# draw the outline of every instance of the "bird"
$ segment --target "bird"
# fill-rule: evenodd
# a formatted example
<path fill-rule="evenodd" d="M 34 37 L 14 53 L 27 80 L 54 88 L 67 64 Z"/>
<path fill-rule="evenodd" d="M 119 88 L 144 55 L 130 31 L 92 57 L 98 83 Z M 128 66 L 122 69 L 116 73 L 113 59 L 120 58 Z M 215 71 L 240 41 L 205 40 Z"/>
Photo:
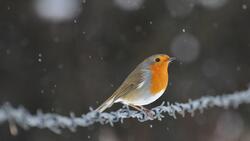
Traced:
<path fill-rule="evenodd" d="M 164 54 L 156 54 L 147 58 L 138 65 L 127 77 L 114 93 L 95 110 L 97 112 L 102 112 L 113 105 L 115 103 L 121 103 L 132 107 L 136 109 L 137 110 L 146 112 L 148 116 L 152 117 L 152 113 L 148 109 L 143 106 L 147 105 L 155 101 L 160 97 L 161 97 L 167 88 L 168 84 L 169 77 L 168 74 L 168 68 L 170 63 L 175 60 L 175 57 L 169 57 L 168 55 Z"/>

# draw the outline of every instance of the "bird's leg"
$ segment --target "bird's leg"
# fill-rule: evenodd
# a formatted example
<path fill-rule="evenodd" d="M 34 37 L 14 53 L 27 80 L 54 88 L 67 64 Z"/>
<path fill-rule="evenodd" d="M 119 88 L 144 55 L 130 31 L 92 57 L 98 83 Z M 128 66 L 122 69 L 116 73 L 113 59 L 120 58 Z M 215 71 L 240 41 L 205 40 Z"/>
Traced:
<path fill-rule="evenodd" d="M 129 106 L 130 106 L 139 111 L 142 111 L 142 109 L 138 106 L 130 104 Z"/>
<path fill-rule="evenodd" d="M 138 106 L 144 111 L 146 112 L 150 112 L 152 111 L 142 106 Z"/>
<path fill-rule="evenodd" d="M 130 104 L 132 105 L 128 105 L 134 108 L 139 111 L 145 112 L 148 117 L 153 120 L 154 118 L 152 111 L 142 106 L 138 106 L 134 105 Z"/>

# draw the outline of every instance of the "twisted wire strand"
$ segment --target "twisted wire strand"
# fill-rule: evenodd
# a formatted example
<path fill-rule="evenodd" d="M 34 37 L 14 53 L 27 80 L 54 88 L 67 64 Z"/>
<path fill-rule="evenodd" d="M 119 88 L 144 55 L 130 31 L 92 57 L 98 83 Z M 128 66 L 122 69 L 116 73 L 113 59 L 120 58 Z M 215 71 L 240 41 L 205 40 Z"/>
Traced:
<path fill-rule="evenodd" d="M 153 119 L 147 116 L 147 114 L 142 111 L 137 111 L 129 109 L 128 107 L 122 108 L 116 111 L 107 113 L 108 112 L 98 113 L 93 110 L 79 117 L 75 117 L 72 112 L 69 116 L 65 116 L 54 113 L 43 113 L 42 111 L 38 111 L 36 114 L 32 115 L 28 110 L 21 106 L 15 108 L 8 103 L 4 104 L 0 107 L 0 124 L 5 122 L 9 122 L 10 127 L 10 131 L 14 134 L 17 130 L 16 125 L 18 125 L 24 129 L 28 129 L 32 127 L 41 128 L 46 128 L 56 133 L 61 133 L 61 129 L 66 128 L 74 132 L 78 126 L 82 127 L 86 127 L 92 125 L 96 123 L 105 124 L 109 124 L 113 126 L 114 123 L 120 122 L 122 123 L 124 119 L 132 118 L 136 119 L 140 122 L 144 122 L 150 120 L 161 120 L 167 115 L 176 118 L 176 113 L 184 117 L 187 112 L 193 115 L 195 111 L 203 112 L 205 109 L 215 107 L 227 108 L 232 107 L 237 108 L 241 104 L 250 104 L 250 87 L 249 89 L 231 94 L 224 95 L 218 96 L 205 96 L 200 98 L 196 100 L 190 100 L 186 103 L 177 103 L 171 104 L 168 102 L 166 103 L 164 102 L 160 105 L 151 109 L 154 113 L 153 115 Z"/>

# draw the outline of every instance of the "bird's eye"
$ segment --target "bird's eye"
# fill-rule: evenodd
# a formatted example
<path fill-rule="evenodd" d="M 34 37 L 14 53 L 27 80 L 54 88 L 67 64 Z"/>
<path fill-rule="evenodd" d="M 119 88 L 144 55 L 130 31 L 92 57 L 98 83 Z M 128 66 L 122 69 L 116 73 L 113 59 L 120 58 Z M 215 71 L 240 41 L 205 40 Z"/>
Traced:
<path fill-rule="evenodd" d="M 160 62 L 160 58 L 156 58 L 155 61 L 156 62 Z"/>

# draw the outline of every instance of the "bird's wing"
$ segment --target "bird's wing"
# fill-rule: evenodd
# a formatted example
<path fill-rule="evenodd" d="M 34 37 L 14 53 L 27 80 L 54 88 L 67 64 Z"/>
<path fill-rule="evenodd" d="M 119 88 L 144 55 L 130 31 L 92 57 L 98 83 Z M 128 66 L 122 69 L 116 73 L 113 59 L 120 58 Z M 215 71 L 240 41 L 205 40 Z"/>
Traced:
<path fill-rule="evenodd" d="M 137 69 L 135 70 L 129 74 L 129 75 L 124 81 L 119 88 L 115 91 L 113 95 L 115 96 L 114 100 L 116 100 L 121 97 L 138 88 L 141 83 L 143 83 L 145 75 L 144 72 L 145 74 L 145 72 L 139 69 Z"/>

